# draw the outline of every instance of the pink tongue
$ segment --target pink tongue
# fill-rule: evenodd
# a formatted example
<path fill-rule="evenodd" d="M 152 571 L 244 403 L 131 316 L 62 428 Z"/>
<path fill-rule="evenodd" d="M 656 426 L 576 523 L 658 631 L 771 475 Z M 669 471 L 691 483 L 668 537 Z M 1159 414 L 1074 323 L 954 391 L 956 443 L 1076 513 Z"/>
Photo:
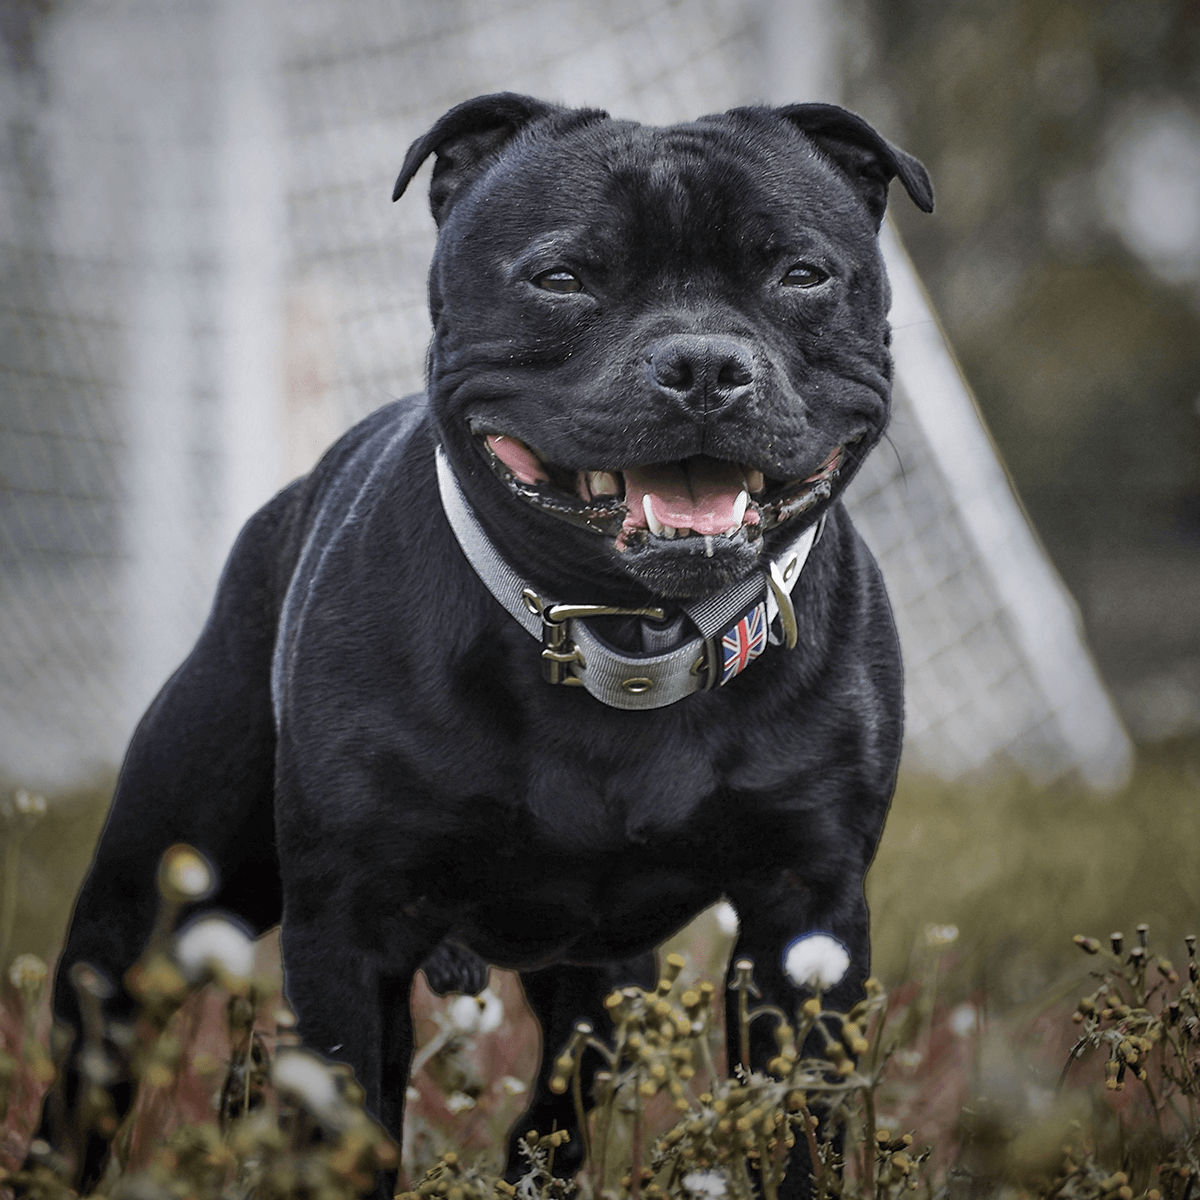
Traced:
<path fill-rule="evenodd" d="M 683 463 L 671 463 L 627 468 L 624 472 L 626 507 L 638 525 L 644 525 L 643 496 L 648 495 L 655 518 L 662 524 L 676 528 L 689 528 L 699 535 L 720 535 L 741 522 L 734 520 L 734 504 L 744 486 L 743 473 L 737 464 L 699 456 Z"/>

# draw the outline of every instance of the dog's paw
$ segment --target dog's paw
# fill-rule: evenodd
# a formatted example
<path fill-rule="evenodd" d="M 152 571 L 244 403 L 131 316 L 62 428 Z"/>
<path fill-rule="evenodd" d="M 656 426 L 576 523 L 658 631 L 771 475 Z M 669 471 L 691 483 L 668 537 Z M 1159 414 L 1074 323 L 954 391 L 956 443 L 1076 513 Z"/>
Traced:
<path fill-rule="evenodd" d="M 429 986 L 435 994 L 460 993 L 476 996 L 487 987 L 489 966 L 485 961 L 468 949 L 452 942 L 441 942 L 431 953 L 421 965 Z"/>

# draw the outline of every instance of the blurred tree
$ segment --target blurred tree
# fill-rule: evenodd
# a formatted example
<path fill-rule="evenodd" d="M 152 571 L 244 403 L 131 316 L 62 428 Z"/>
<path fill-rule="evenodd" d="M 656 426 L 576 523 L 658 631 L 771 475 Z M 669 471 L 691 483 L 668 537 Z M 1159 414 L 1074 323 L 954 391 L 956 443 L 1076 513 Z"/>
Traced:
<path fill-rule="evenodd" d="M 1146 548 L 1199 563 L 1200 533 L 1200 5 L 1183 0 L 858 0 L 854 26 L 864 35 L 849 48 L 847 100 L 924 160 L 934 178 L 939 204 L 933 220 L 916 220 L 899 205 L 895 213 L 1029 513 L 1086 614 L 1103 559 L 1135 556 Z M 1137 673 L 1092 629 L 1100 656 L 1119 675 Z M 1200 653 L 1200 643 L 1160 648 L 1159 654 Z"/>

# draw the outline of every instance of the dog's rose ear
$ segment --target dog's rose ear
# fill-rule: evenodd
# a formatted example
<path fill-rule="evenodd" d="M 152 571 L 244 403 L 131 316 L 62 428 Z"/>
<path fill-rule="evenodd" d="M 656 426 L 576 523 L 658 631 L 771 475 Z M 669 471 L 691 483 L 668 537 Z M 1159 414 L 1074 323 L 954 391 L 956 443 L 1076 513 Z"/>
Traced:
<path fill-rule="evenodd" d="M 431 154 L 437 155 L 430 190 L 430 206 L 436 222 L 440 225 L 449 203 L 462 187 L 477 176 L 493 154 L 524 128 L 543 117 L 566 111 L 554 105 L 516 93 L 498 93 L 469 100 L 451 109 L 425 134 L 410 146 L 393 191 L 392 200 L 398 200 L 425 159 Z"/>
<path fill-rule="evenodd" d="M 898 177 L 914 203 L 925 212 L 933 211 L 933 186 L 924 167 L 917 159 L 894 146 L 879 134 L 862 118 L 836 105 L 819 103 L 805 103 L 776 108 L 774 112 L 792 123 L 848 175 L 863 197 L 878 226 L 882 223 L 890 180 Z"/>

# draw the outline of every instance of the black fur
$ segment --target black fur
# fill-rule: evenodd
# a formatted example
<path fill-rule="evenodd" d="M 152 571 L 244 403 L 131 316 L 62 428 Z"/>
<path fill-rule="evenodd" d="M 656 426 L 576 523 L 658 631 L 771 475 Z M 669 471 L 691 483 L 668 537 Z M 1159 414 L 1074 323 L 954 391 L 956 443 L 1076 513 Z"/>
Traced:
<path fill-rule="evenodd" d="M 738 954 L 752 957 L 764 996 L 791 1009 L 798 996 L 781 971 L 782 950 L 804 932 L 828 930 L 851 950 L 852 967 L 829 1001 L 849 1007 L 869 969 L 868 918 L 862 888 L 890 800 L 900 748 L 902 703 L 898 644 L 880 575 L 836 497 L 886 425 L 890 390 L 888 292 L 876 239 L 889 179 L 897 175 L 922 209 L 933 205 L 925 171 L 854 116 L 826 104 L 744 110 L 661 130 L 505 95 L 459 105 L 412 147 L 395 190 L 398 197 L 427 155 L 437 154 L 430 202 L 441 231 L 429 282 L 434 328 L 427 400 L 415 397 L 375 412 L 249 522 L 233 550 L 202 638 L 137 728 L 110 818 L 77 906 L 54 996 L 58 1015 L 79 1022 L 66 968 L 87 960 L 119 985 L 153 922 L 155 862 L 170 843 L 186 840 L 212 859 L 221 882 L 209 904 L 235 912 L 257 932 L 281 921 L 287 992 L 308 1046 L 352 1065 L 373 1110 L 398 1139 L 412 1037 L 406 997 L 423 961 L 436 988 L 482 985 L 484 961 L 519 970 L 546 1034 L 545 1064 L 522 1127 L 574 1126 L 569 1106 L 546 1089 L 550 1058 L 578 1016 L 601 1022 L 600 1001 L 612 983 L 653 980 L 652 947 L 724 894 L 741 914 Z M 538 646 L 494 601 L 461 553 L 439 504 L 432 460 L 440 440 L 474 508 L 513 567 L 560 599 L 636 605 L 710 593 L 761 564 L 762 554 L 825 512 L 826 528 L 795 591 L 799 646 L 773 647 L 727 686 L 654 711 L 616 711 L 582 691 L 542 682 Z M 723 543 L 710 559 L 686 541 L 631 546 L 561 521 L 515 498 L 480 454 L 480 432 L 514 434 L 562 469 L 618 469 L 701 454 L 753 464 L 779 480 L 807 479 L 839 444 L 853 443 L 831 499 L 762 540 Z M 811 290 L 780 285 L 796 261 L 815 263 L 829 278 Z M 534 281 L 555 268 L 573 272 L 583 290 L 556 295 Z M 728 382 L 703 364 L 714 353 L 733 366 Z M 84 1174 L 95 1178 L 104 1146 L 95 1144 Z"/>

